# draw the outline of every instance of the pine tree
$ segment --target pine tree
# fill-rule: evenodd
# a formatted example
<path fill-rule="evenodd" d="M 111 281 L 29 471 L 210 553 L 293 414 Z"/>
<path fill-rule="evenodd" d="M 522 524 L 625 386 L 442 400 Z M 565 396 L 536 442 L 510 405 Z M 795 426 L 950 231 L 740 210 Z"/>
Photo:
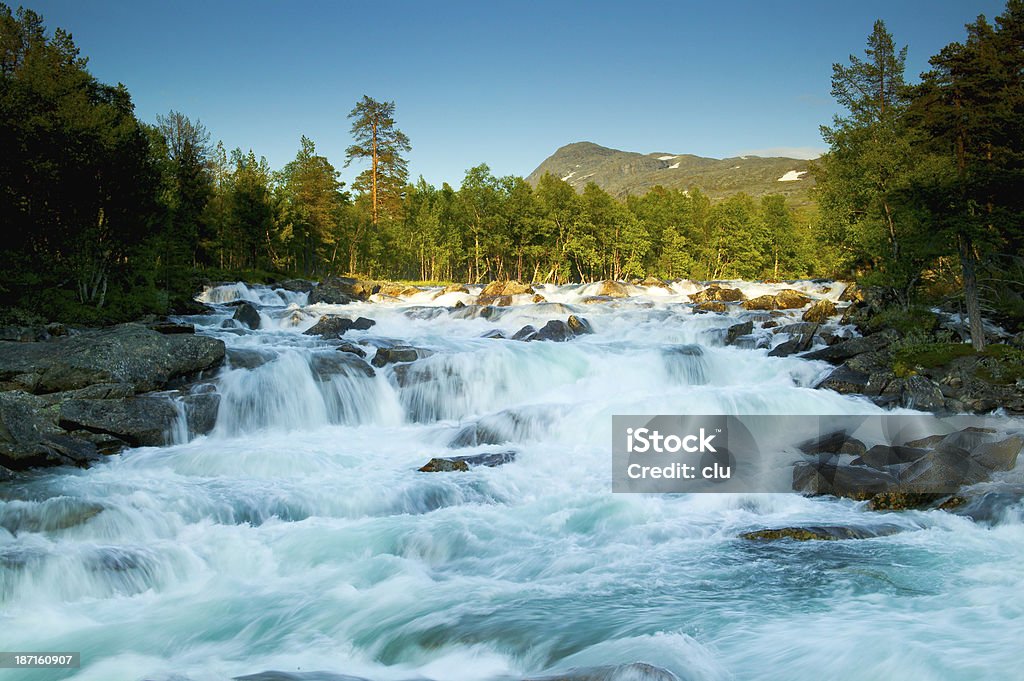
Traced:
<path fill-rule="evenodd" d="M 402 154 L 409 151 L 411 147 L 408 137 L 396 128 L 394 118 L 395 102 L 379 102 L 365 95 L 347 116 L 353 120 L 351 131 L 355 143 L 347 148 L 346 168 L 353 160 L 369 160 L 371 166 L 361 173 L 353 184 L 353 189 L 371 194 L 372 225 L 378 225 L 381 209 L 394 212 L 400 203 L 401 195 L 408 178 L 407 161 Z"/>

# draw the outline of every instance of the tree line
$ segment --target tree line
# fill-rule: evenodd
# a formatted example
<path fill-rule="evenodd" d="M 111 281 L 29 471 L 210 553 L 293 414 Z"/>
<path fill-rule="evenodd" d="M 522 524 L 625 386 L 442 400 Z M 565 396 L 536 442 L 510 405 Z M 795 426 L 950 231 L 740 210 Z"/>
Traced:
<path fill-rule="evenodd" d="M 1010 312 L 1021 299 L 1021 186 L 1022 56 L 1021 0 L 1012 0 L 993 26 L 983 18 L 967 27 L 967 40 L 945 47 L 916 86 L 905 83 L 905 56 L 879 21 L 869 39 L 865 57 L 833 66 L 832 93 L 847 112 L 821 131 L 830 149 L 814 166 L 817 207 L 794 210 L 783 197 L 735 195 L 715 202 L 700 191 L 661 188 L 619 200 L 592 183 L 580 191 L 550 174 L 533 186 L 518 176 L 497 177 L 483 164 L 467 170 L 459 187 L 408 181 L 409 140 L 397 127 L 394 103 L 363 97 L 348 115 L 353 140 L 344 163 L 365 167 L 349 188 L 310 138 L 300 138 L 295 158 L 277 171 L 252 150 L 226 150 L 200 122 L 174 110 L 150 124 L 136 119 L 128 90 L 96 82 L 69 34 L 59 28 L 48 36 L 41 17 L 30 10 L 0 7 L 0 216 L 11 235 L 0 247 L 6 267 L 0 278 L 0 303 L 37 309 L 54 318 L 110 320 L 181 308 L 203 279 L 305 277 L 350 273 L 378 278 L 476 282 L 507 278 L 564 283 L 608 278 L 779 279 L 801 277 L 851 277 L 886 286 L 904 306 L 927 293 L 963 291 L 967 314 L 980 323 L 979 306 Z"/>

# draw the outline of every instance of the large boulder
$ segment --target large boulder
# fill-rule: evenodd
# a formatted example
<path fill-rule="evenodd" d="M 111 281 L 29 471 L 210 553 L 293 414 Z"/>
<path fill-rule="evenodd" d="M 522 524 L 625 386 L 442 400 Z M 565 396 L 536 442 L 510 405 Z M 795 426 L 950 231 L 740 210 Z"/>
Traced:
<path fill-rule="evenodd" d="M 857 337 L 841 341 L 830 346 L 807 354 L 803 358 L 814 360 L 823 360 L 835 364 L 840 364 L 851 358 L 864 353 L 879 351 L 889 346 L 895 339 L 894 335 L 884 332 L 862 337 Z"/>
<path fill-rule="evenodd" d="M 360 300 L 367 300 L 374 291 L 375 287 L 373 283 L 346 277 L 327 277 L 309 293 L 308 303 L 313 304 L 321 303 L 332 304 L 346 304 Z"/>
<path fill-rule="evenodd" d="M 381 285 L 378 293 L 383 296 L 394 297 L 405 297 L 414 295 L 420 293 L 421 289 L 410 285 L 393 282 L 388 282 Z"/>
<path fill-rule="evenodd" d="M 604 280 L 595 284 L 596 288 L 590 295 L 614 298 L 622 298 L 629 297 L 630 293 L 626 285 L 614 280 Z"/>
<path fill-rule="evenodd" d="M 61 403 L 59 412 L 60 426 L 67 430 L 82 429 L 93 432 L 113 435 L 135 446 L 158 446 L 167 444 L 167 434 L 178 419 L 178 412 L 171 400 L 166 396 L 148 395 L 122 399 L 73 399 Z"/>
<path fill-rule="evenodd" d="M 370 378 L 376 374 L 373 368 L 362 359 L 353 354 L 341 352 L 319 352 L 311 355 L 310 362 L 311 370 L 315 379 L 322 382 L 328 381 L 339 375 L 354 377 L 361 376 Z"/>
<path fill-rule="evenodd" d="M 846 365 L 840 365 L 814 387 L 821 389 L 827 389 L 843 394 L 863 394 L 869 383 L 870 374 L 856 370 Z"/>
<path fill-rule="evenodd" d="M 811 298 L 797 291 L 790 289 L 785 289 L 776 293 L 775 298 L 778 309 L 799 309 L 811 302 Z"/>
<path fill-rule="evenodd" d="M 43 398 L 17 391 L 0 393 L 0 467 L 13 470 L 22 470 L 33 467 L 65 465 L 83 466 L 98 458 L 97 448 L 93 443 L 70 436 L 59 428 L 53 421 L 50 405 Z"/>
<path fill-rule="evenodd" d="M 727 288 L 714 284 L 702 290 L 688 296 L 691 301 L 695 303 L 703 303 L 712 301 L 725 302 L 732 302 L 743 301 L 745 297 L 741 290 L 737 288 Z"/>
<path fill-rule="evenodd" d="M 694 312 L 699 314 L 715 312 L 716 313 L 726 313 L 728 310 L 726 303 L 718 301 L 707 301 L 705 302 L 699 303 L 694 306 Z"/>
<path fill-rule="evenodd" d="M 271 286 L 292 292 L 305 293 L 310 293 L 315 287 L 314 283 L 310 281 L 302 279 L 288 279 L 276 283 Z"/>
<path fill-rule="evenodd" d="M 232 318 L 233 319 L 249 329 L 259 329 L 261 322 L 260 313 L 251 303 L 243 302 L 236 306 L 235 312 Z"/>
<path fill-rule="evenodd" d="M 793 490 L 810 495 L 831 495 L 862 500 L 867 500 L 876 494 L 889 491 L 898 487 L 900 480 L 895 473 L 864 466 L 856 466 L 836 463 L 833 459 L 822 458 L 816 461 L 802 461 L 795 464 L 793 470 Z"/>
<path fill-rule="evenodd" d="M 1017 435 L 995 442 L 984 442 L 971 449 L 971 458 L 983 467 L 993 471 L 1008 471 L 1015 467 L 1019 455 L 1024 447 L 1024 437 Z"/>
<path fill-rule="evenodd" d="M 359 317 L 354 320 L 337 315 L 323 315 L 314 326 L 304 332 L 305 335 L 316 335 L 325 338 L 337 338 L 344 334 L 350 330 L 367 330 L 376 324 L 375 320 Z"/>
<path fill-rule="evenodd" d="M 396 347 L 382 348 L 378 349 L 371 362 L 374 367 L 381 368 L 389 364 L 405 362 L 412 362 L 418 359 L 432 355 L 432 351 L 416 348 L 409 346 L 394 346 Z"/>
<path fill-rule="evenodd" d="M 528 342 L 533 341 L 547 341 L 562 342 L 567 341 L 579 335 L 594 333 L 591 326 L 586 319 L 571 314 L 566 321 L 558 320 L 550 320 L 540 330 L 531 325 L 524 326 L 511 337 L 512 340 Z"/>
<path fill-rule="evenodd" d="M 824 299 L 816 302 L 808 309 L 803 313 L 802 318 L 805 322 L 811 322 L 819 324 L 825 323 L 828 319 L 837 313 L 836 305 L 830 300 Z"/>
<path fill-rule="evenodd" d="M 135 324 L 124 324 L 117 326 L 43 342 L 29 343 L 0 342 L 0 384 L 6 383 L 8 388 L 20 387 L 37 394 L 73 390 L 96 384 L 120 383 L 130 385 L 136 393 L 159 389 L 172 379 L 192 376 L 220 365 L 226 355 L 223 341 L 205 336 L 184 334 L 165 335 Z"/>
<path fill-rule="evenodd" d="M 741 336 L 750 335 L 753 331 L 753 321 L 747 321 L 742 323 L 736 324 L 729 327 L 726 334 L 725 343 L 727 345 L 733 345 Z"/>
<path fill-rule="evenodd" d="M 815 334 L 818 328 L 817 324 L 811 324 L 808 328 L 796 333 L 792 334 L 791 338 L 778 345 L 769 352 L 767 356 L 774 357 L 785 357 L 797 353 L 806 351 L 812 346 Z"/>
<path fill-rule="evenodd" d="M 512 304 L 512 296 L 524 294 L 535 294 L 534 290 L 530 285 L 516 281 L 496 281 L 490 283 L 483 288 L 477 300 L 477 304 L 483 306 L 493 305 L 502 306 L 508 306 Z"/>
<path fill-rule="evenodd" d="M 742 307 L 747 310 L 773 310 L 778 309 L 778 304 L 774 295 L 763 295 L 752 299 L 747 300 L 742 303 Z"/>

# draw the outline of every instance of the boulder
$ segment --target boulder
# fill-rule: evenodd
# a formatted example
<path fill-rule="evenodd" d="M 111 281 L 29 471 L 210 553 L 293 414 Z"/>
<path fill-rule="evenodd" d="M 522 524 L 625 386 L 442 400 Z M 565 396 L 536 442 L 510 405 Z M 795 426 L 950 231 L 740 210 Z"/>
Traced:
<path fill-rule="evenodd" d="M 411 296 L 420 293 L 421 289 L 410 285 L 392 282 L 381 284 L 378 293 L 383 296 L 394 297 L 400 297 Z"/>
<path fill-rule="evenodd" d="M 339 375 L 354 377 L 359 376 L 371 378 L 376 375 L 374 369 L 362 359 L 352 354 L 333 352 L 320 352 L 310 355 L 310 367 L 315 379 L 322 382 L 328 381 Z"/>
<path fill-rule="evenodd" d="M 0 382 L 10 382 L 36 394 L 72 390 L 96 384 L 122 383 L 130 385 L 135 392 L 145 392 L 161 388 L 173 379 L 192 376 L 221 365 L 226 355 L 223 341 L 205 336 L 184 334 L 168 335 L 158 333 L 136 324 L 124 324 L 117 326 L 37 343 L 20 343 L 0 342 Z"/>
<path fill-rule="evenodd" d="M 389 348 L 379 348 L 376 353 L 371 362 L 374 367 L 381 368 L 388 364 L 402 362 L 411 362 L 423 357 L 426 357 L 433 354 L 433 352 L 408 346 L 397 346 Z"/>
<path fill-rule="evenodd" d="M 1024 437 L 1017 435 L 995 442 L 985 442 L 978 445 L 971 450 L 971 458 L 986 469 L 993 471 L 1008 471 L 1015 467 L 1019 455 L 1024 445 Z"/>
<path fill-rule="evenodd" d="M 178 413 L 168 396 L 139 396 L 125 399 L 74 399 L 63 402 L 59 410 L 60 425 L 67 430 L 80 429 L 113 435 L 135 446 L 159 446 L 167 443 L 166 435 L 177 419 Z"/>
<path fill-rule="evenodd" d="M 989 478 L 990 471 L 971 459 L 970 454 L 963 450 L 933 450 L 916 460 L 900 473 L 900 489 L 912 492 L 950 494 L 958 492 L 961 487 L 978 483 Z"/>
<path fill-rule="evenodd" d="M 728 311 L 728 307 L 725 303 L 717 301 L 707 301 L 695 305 L 694 312 L 699 314 L 712 312 L 717 313 L 725 313 Z"/>
<path fill-rule="evenodd" d="M 653 287 L 671 290 L 669 285 L 663 280 L 652 276 L 649 276 L 639 283 L 641 285 L 647 287 Z"/>
<path fill-rule="evenodd" d="M 891 334 L 883 332 L 867 336 L 853 338 L 841 341 L 833 345 L 807 354 L 803 358 L 814 360 L 823 360 L 835 364 L 839 364 L 853 357 L 866 353 L 879 351 L 889 346 L 895 338 Z"/>
<path fill-rule="evenodd" d="M 870 375 L 864 372 L 858 371 L 846 365 L 842 365 L 834 369 L 831 373 L 815 386 L 815 388 L 832 390 L 842 394 L 862 394 L 868 386 Z"/>
<path fill-rule="evenodd" d="M 775 310 L 779 308 L 775 296 L 769 295 L 763 295 L 761 296 L 747 300 L 742 303 L 742 307 L 747 310 Z"/>
<path fill-rule="evenodd" d="M 448 293 L 470 293 L 469 289 L 465 286 L 461 284 L 452 284 L 445 287 L 434 294 L 433 298 L 437 298 Z"/>
<path fill-rule="evenodd" d="M 819 324 L 825 323 L 831 317 L 837 314 L 837 310 L 835 305 L 831 300 L 823 299 L 816 302 L 807 310 L 803 313 L 802 318 L 805 322 L 811 322 Z"/>
<path fill-rule="evenodd" d="M 874 494 L 868 502 L 868 509 L 874 511 L 898 511 L 928 508 L 949 495 L 938 493 L 926 493 L 896 490 Z"/>
<path fill-rule="evenodd" d="M 343 342 L 337 346 L 336 350 L 339 352 L 351 354 L 362 358 L 366 358 L 366 351 L 354 344 L 347 342 Z"/>
<path fill-rule="evenodd" d="M 900 482 L 899 478 L 893 473 L 864 466 L 855 466 L 835 463 L 833 459 L 823 459 L 816 461 L 801 461 L 793 465 L 793 490 L 810 495 L 831 495 L 859 500 L 866 500 L 879 493 L 886 492 L 897 488 Z"/>
<path fill-rule="evenodd" d="M 184 406 L 189 434 L 193 436 L 209 434 L 215 428 L 220 402 L 220 395 L 214 390 L 200 392 L 195 392 L 183 396 L 181 400 Z M 210 388 L 215 388 L 211 384 Z"/>
<path fill-rule="evenodd" d="M 902 407 L 924 411 L 933 411 L 943 409 L 945 405 L 945 399 L 939 386 L 925 376 L 914 375 L 904 378 L 897 378 L 889 382 L 884 388 L 882 392 L 883 397 L 888 396 L 889 400 L 894 400 Z"/>
<path fill-rule="evenodd" d="M 360 300 L 367 300 L 373 292 L 374 286 L 371 282 L 360 281 L 352 278 L 344 277 L 327 277 L 309 293 L 308 303 L 312 305 L 317 303 L 336 304 L 346 304 Z"/>
<path fill-rule="evenodd" d="M 535 292 L 533 288 L 527 284 L 516 281 L 496 281 L 489 284 L 483 288 L 477 300 L 477 305 L 489 305 L 508 306 L 512 304 L 512 296 L 523 294 L 534 294 Z"/>
<path fill-rule="evenodd" d="M 227 350 L 226 356 L 227 362 L 232 368 L 253 369 L 257 368 L 273 360 L 276 356 L 273 352 L 248 348 L 232 348 Z"/>
<path fill-rule="evenodd" d="M 785 289 L 775 294 L 775 298 L 778 309 L 796 309 L 801 308 L 811 302 L 811 298 L 797 291 L 790 289 Z"/>
<path fill-rule="evenodd" d="M 260 312 L 250 303 L 246 302 L 242 302 L 237 305 L 232 319 L 238 322 L 249 329 L 258 329 L 261 323 Z"/>
<path fill-rule="evenodd" d="M 596 288 L 590 295 L 613 298 L 622 298 L 629 297 L 630 293 L 626 285 L 614 280 L 603 280 L 595 284 Z"/>
<path fill-rule="evenodd" d="M 785 357 L 793 354 L 807 351 L 813 345 L 814 335 L 818 328 L 815 323 L 810 330 L 796 334 L 771 350 L 767 355 L 771 357 Z"/>
<path fill-rule="evenodd" d="M 860 528 L 841 526 L 808 526 L 804 527 L 787 527 L 775 529 L 765 529 L 740 534 L 740 539 L 760 541 L 775 541 L 785 539 L 797 541 L 842 540 L 872 538 L 894 534 L 902 530 L 897 526 L 867 527 Z"/>
<path fill-rule="evenodd" d="M 739 337 L 751 334 L 753 331 L 753 321 L 747 321 L 742 323 L 736 324 L 729 327 L 726 334 L 725 343 L 727 345 L 733 345 Z"/>
<path fill-rule="evenodd" d="M 49 405 L 42 398 L 19 391 L 0 392 L 0 466 L 7 469 L 18 470 L 43 466 L 69 465 L 84 466 L 99 457 L 95 444 L 66 434 L 54 423 Z"/>
<path fill-rule="evenodd" d="M 273 287 L 293 292 L 302 293 L 309 293 L 313 291 L 316 285 L 312 282 L 304 279 L 288 279 L 272 284 Z"/>
<path fill-rule="evenodd" d="M 514 461 L 517 455 L 516 451 L 505 451 L 501 452 L 489 452 L 472 455 L 444 457 L 436 457 L 417 470 L 423 472 L 443 472 L 468 471 L 471 467 L 478 466 L 496 467 Z"/>
<path fill-rule="evenodd" d="M 714 301 L 723 302 L 732 302 L 743 301 L 745 297 L 741 290 L 736 288 L 726 288 L 714 284 L 702 290 L 688 296 L 691 301 L 695 303 L 702 303 Z"/>
<path fill-rule="evenodd" d="M 493 329 L 488 331 L 481 335 L 481 338 L 494 339 L 507 339 L 503 332 L 497 329 Z"/>
<path fill-rule="evenodd" d="M 178 323 L 169 321 L 161 321 L 147 324 L 148 329 L 164 334 L 195 334 L 195 326 L 191 324 Z"/>
<path fill-rule="evenodd" d="M 325 338 L 337 338 L 344 334 L 350 330 L 367 330 L 376 324 L 375 320 L 359 317 L 354 320 L 349 318 L 337 315 L 323 315 L 314 326 L 304 332 L 305 335 L 316 335 Z"/>
<path fill-rule="evenodd" d="M 879 444 L 872 447 L 852 461 L 851 465 L 866 465 L 874 469 L 885 470 L 891 466 L 909 463 L 916 461 L 927 455 L 929 450 L 911 447 L 883 445 Z"/>
<path fill-rule="evenodd" d="M 798 449 L 805 454 L 809 455 L 828 454 L 851 454 L 857 456 L 863 454 L 866 450 L 864 443 L 849 436 L 845 431 L 836 431 L 798 445 Z"/>
<path fill-rule="evenodd" d="M 578 335 L 593 334 L 593 329 L 589 321 L 584 318 L 575 315 L 571 315 L 567 318 L 566 323 L 569 328 L 574 334 Z"/>
<path fill-rule="evenodd" d="M 531 325 L 524 326 L 512 336 L 512 340 L 528 342 L 533 341 L 546 341 L 563 342 L 571 339 L 578 335 L 593 333 L 591 326 L 587 320 L 571 314 L 567 321 L 557 320 L 550 320 L 539 330 Z"/>

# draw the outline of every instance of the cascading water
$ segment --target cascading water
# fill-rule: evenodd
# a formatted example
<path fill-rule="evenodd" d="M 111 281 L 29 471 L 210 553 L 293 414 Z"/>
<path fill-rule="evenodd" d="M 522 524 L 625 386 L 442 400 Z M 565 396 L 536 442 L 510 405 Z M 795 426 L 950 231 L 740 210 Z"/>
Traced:
<path fill-rule="evenodd" d="M 1016 659 L 1024 607 L 1024 530 L 1020 506 L 1010 506 L 989 525 L 941 512 L 869 513 L 856 501 L 764 494 L 650 495 L 611 494 L 609 446 L 613 414 L 866 414 L 880 410 L 865 400 L 812 389 L 828 365 L 724 345 L 724 332 L 735 316 L 695 315 L 685 297 L 701 286 L 680 281 L 667 288 L 632 287 L 629 298 L 583 305 L 593 287 L 538 287 L 548 304 L 519 304 L 484 318 L 470 304 L 475 294 L 423 292 L 399 301 L 307 306 L 307 295 L 235 283 L 209 288 L 201 296 L 216 312 L 187 319 L 229 346 L 228 363 L 217 378 L 220 406 L 214 431 L 189 441 L 179 426 L 174 446 L 133 449 L 91 469 L 51 471 L 0 487 L 0 649 L 82 652 L 81 670 L 0 670 L 0 679 L 223 679 L 275 669 L 295 673 L 320 670 L 388 681 L 417 678 L 457 681 L 551 675 L 573 668 L 648 662 L 685 679 L 1023 678 Z M 755 544 L 736 538 L 746 530 L 804 524 L 886 528 L 885 536 L 857 541 Z M 537 328 L 569 314 L 585 316 L 596 332 L 564 342 L 523 342 L 481 337 L 498 329 L 508 337 L 527 323 Z M 418 472 L 431 457 L 515 451 L 514 463 L 450 474 Z M 375 326 L 344 334 L 355 349 L 302 333 L 328 313 L 373 318 Z M 419 349 L 419 360 L 372 367 L 355 355 L 406 345 Z M 229 323 L 232 301 L 247 301 L 261 308 L 262 328 L 253 332 Z M 794 287 L 836 300 L 843 287 L 804 282 Z M 771 284 L 739 284 L 749 298 L 778 290 Z M 644 678 L 642 668 L 632 667 L 609 679 Z M 1005 477 L 1020 482 L 1020 466 Z"/>

